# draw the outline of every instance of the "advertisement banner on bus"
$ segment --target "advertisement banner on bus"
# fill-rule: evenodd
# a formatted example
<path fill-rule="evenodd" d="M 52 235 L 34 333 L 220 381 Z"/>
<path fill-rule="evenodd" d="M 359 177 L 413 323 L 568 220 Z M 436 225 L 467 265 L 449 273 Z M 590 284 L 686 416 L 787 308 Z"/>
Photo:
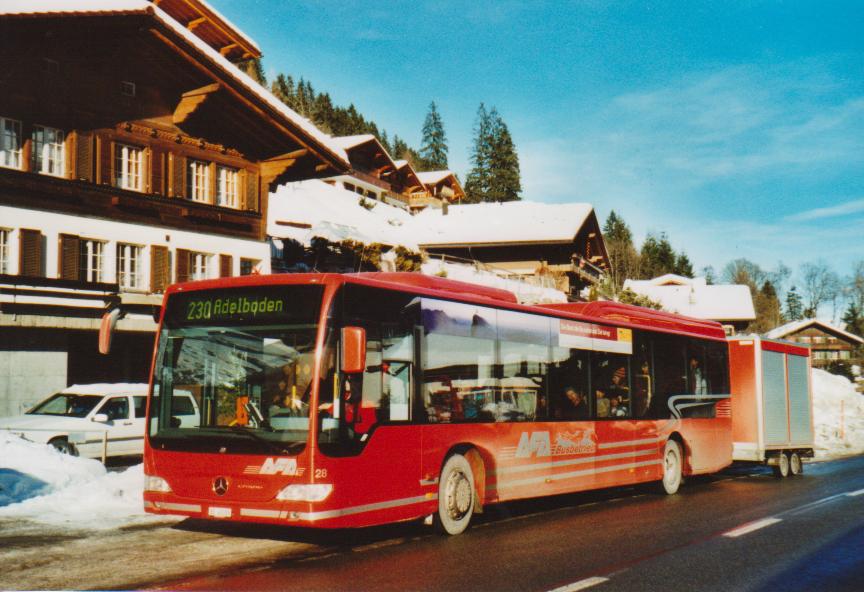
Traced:
<path fill-rule="evenodd" d="M 555 319 L 558 323 L 558 342 L 560 347 L 566 347 L 627 354 L 632 354 L 632 329 L 612 327 L 597 324 L 561 319 Z"/>

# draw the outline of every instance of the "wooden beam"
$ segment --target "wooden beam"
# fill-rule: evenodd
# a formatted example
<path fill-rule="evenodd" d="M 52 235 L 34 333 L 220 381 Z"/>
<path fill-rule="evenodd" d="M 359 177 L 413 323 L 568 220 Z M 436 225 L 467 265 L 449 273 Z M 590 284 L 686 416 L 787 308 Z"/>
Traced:
<path fill-rule="evenodd" d="M 226 56 L 230 53 L 235 49 L 239 48 L 239 44 L 235 43 L 231 43 L 222 47 L 219 51 L 222 56 Z"/>
<path fill-rule="evenodd" d="M 326 164 L 320 164 L 315 166 L 315 172 L 317 173 L 322 172 L 326 170 L 330 167 L 330 165 L 325 163 Z"/>
<path fill-rule="evenodd" d="M 194 31 L 194 30 L 208 21 L 205 17 L 200 17 L 191 20 L 187 23 L 187 27 L 190 31 Z"/>
<path fill-rule="evenodd" d="M 175 125 L 180 125 L 186 121 L 205 101 L 219 91 L 222 86 L 218 83 L 214 83 L 209 85 L 184 93 L 174 111 L 172 119 Z"/>

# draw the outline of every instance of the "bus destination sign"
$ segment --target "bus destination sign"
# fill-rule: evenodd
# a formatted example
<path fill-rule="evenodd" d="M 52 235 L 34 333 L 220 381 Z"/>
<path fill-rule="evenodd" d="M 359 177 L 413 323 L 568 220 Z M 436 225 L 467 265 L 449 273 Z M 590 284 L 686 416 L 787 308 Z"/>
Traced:
<path fill-rule="evenodd" d="M 272 287 L 213 289 L 173 294 L 169 300 L 165 318 L 169 325 L 176 326 L 191 325 L 284 322 L 315 322 L 320 305 L 321 293 L 319 287 L 303 286 L 283 287 Z"/>

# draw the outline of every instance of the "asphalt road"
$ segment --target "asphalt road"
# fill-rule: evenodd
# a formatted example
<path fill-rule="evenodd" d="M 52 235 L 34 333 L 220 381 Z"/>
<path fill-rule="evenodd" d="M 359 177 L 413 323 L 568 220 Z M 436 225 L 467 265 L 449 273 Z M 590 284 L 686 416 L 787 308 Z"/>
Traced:
<path fill-rule="evenodd" d="M 324 590 L 527 590 L 568 592 L 585 589 L 605 591 L 736 590 L 773 591 L 864 590 L 864 456 L 806 466 L 805 476 L 778 481 L 766 470 L 735 469 L 716 476 L 691 479 L 676 496 L 661 496 L 640 488 L 616 489 L 500 505 L 483 515 L 465 534 L 453 538 L 434 535 L 420 524 L 403 524 L 359 531 L 294 531 L 288 537 L 309 544 L 307 553 L 262 565 L 164 584 L 165 589 Z M 284 529 L 262 536 L 286 537 Z M 227 536 L 246 536 L 225 530 Z"/>

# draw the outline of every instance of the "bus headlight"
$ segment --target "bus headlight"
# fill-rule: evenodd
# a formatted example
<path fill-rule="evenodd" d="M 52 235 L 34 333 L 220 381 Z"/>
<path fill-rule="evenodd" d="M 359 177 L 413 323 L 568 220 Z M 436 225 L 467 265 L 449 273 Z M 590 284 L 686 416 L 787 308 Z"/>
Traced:
<path fill-rule="evenodd" d="M 171 493 L 172 489 L 166 480 L 157 476 L 145 475 L 144 488 L 145 491 L 165 493 Z"/>
<path fill-rule="evenodd" d="M 331 493 L 333 488 L 332 484 L 292 484 L 284 488 L 277 494 L 276 499 L 282 501 L 291 501 L 320 502 L 327 498 Z"/>

